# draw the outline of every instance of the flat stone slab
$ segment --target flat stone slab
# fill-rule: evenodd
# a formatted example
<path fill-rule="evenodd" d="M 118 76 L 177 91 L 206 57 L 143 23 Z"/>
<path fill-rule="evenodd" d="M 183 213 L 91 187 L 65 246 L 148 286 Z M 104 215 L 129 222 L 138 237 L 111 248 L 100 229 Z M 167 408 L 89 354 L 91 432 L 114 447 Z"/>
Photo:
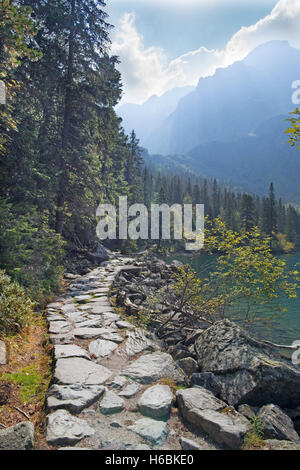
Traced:
<path fill-rule="evenodd" d="M 115 349 L 117 349 L 118 345 L 114 342 L 101 339 L 97 339 L 89 344 L 89 348 L 90 354 L 96 358 L 109 356 Z"/>
<path fill-rule="evenodd" d="M 136 327 L 132 324 L 128 322 L 124 321 L 117 321 L 116 324 L 119 329 L 135 329 Z"/>
<path fill-rule="evenodd" d="M 76 345 L 56 345 L 54 349 L 54 353 L 55 357 L 56 360 L 64 358 L 77 357 L 82 357 L 87 359 L 90 360 L 90 357 L 87 351 L 80 347 Z"/>
<path fill-rule="evenodd" d="M 80 296 L 75 296 L 74 299 L 77 303 L 83 303 L 88 300 L 90 301 L 91 299 L 90 295 L 78 295 Z"/>
<path fill-rule="evenodd" d="M 144 355 L 139 358 L 131 364 L 126 367 L 122 372 L 122 374 L 144 384 L 151 384 L 163 378 L 170 378 L 177 384 L 185 384 L 185 378 L 183 374 L 176 365 L 171 355 L 161 352 L 156 352 L 156 353 Z"/>
<path fill-rule="evenodd" d="M 218 411 L 223 409 L 227 407 L 227 404 L 221 400 L 217 398 L 209 391 L 201 387 L 196 387 L 183 390 L 179 390 L 177 393 L 177 400 L 181 410 L 184 415 L 188 415 L 189 411 L 196 408 L 201 409 L 210 409 Z"/>
<path fill-rule="evenodd" d="M 143 418 L 139 420 L 133 425 L 127 428 L 132 431 L 156 445 L 162 444 L 166 440 L 168 433 L 168 428 L 166 423 L 161 421 L 154 420 L 149 418 Z"/>
<path fill-rule="evenodd" d="M 95 314 L 105 314 L 116 315 L 120 320 L 120 316 L 115 314 L 114 313 L 112 309 L 111 305 L 97 305 L 93 304 L 93 307 L 90 308 L 90 311 Z"/>
<path fill-rule="evenodd" d="M 137 328 L 133 331 L 127 331 L 127 339 L 125 347 L 125 353 L 129 358 L 134 356 L 140 353 L 148 350 L 152 350 L 152 351 L 156 349 L 154 343 L 146 337 L 145 331 Z"/>
<path fill-rule="evenodd" d="M 29 422 L 22 422 L 14 426 L 4 429 L 0 429 L 0 450 L 22 450 L 20 451 L 29 450 L 33 450 L 34 444 L 34 425 Z"/>
<path fill-rule="evenodd" d="M 116 376 L 112 381 L 107 384 L 110 387 L 114 389 L 121 389 L 126 385 L 128 381 L 126 377 L 122 376 Z"/>
<path fill-rule="evenodd" d="M 102 294 L 98 295 L 99 296 L 92 298 L 91 297 L 89 302 L 94 304 L 95 303 L 99 304 L 100 305 L 104 305 L 102 304 L 109 305 L 111 308 L 111 305 L 108 300 L 108 298 L 107 296 L 103 294 L 101 295 Z"/>
<path fill-rule="evenodd" d="M 158 385 L 153 386 L 149 388 L 143 393 L 138 402 L 139 409 L 142 414 L 157 419 L 165 417 L 169 415 L 171 407 L 175 400 L 174 399 L 173 393 L 170 387 L 165 385 Z"/>
<path fill-rule="evenodd" d="M 70 344 L 74 343 L 75 339 L 73 332 L 71 333 L 63 334 L 59 334 L 50 336 L 50 342 L 55 345 L 63 345 Z"/>
<path fill-rule="evenodd" d="M 106 312 L 102 314 L 104 324 L 106 322 L 115 322 L 119 320 L 120 318 L 120 316 L 119 315 L 112 312 Z"/>
<path fill-rule="evenodd" d="M 77 307 L 75 303 L 69 303 L 71 304 L 67 304 L 61 307 L 61 311 L 65 314 L 70 313 L 76 311 L 77 311 Z"/>
<path fill-rule="evenodd" d="M 62 307 L 62 303 L 60 302 L 54 302 L 50 304 L 48 304 L 47 308 L 50 309 L 60 309 Z"/>
<path fill-rule="evenodd" d="M 55 370 L 54 377 L 55 382 L 62 385 L 68 385 L 77 383 L 89 385 L 100 385 L 107 381 L 112 375 L 111 371 L 104 367 L 86 359 L 82 358 L 68 358 L 66 359 L 59 359 L 56 364 Z"/>
<path fill-rule="evenodd" d="M 58 446 L 64 446 L 73 445 L 85 438 L 93 436 L 94 430 L 89 426 L 85 420 L 80 419 L 73 416 L 65 410 L 57 410 L 52 414 L 47 416 L 47 425 L 46 440 L 49 445 Z"/>
<path fill-rule="evenodd" d="M 102 326 L 102 318 L 99 316 L 95 316 L 95 318 L 91 319 L 86 319 L 81 322 L 76 324 L 76 328 L 101 328 Z"/>
<path fill-rule="evenodd" d="M 89 385 L 76 384 L 67 386 L 57 385 L 52 385 L 48 392 L 47 407 L 49 410 L 66 409 L 73 413 L 80 413 L 84 409 L 90 406 L 98 400 L 105 392 L 105 387 L 100 385 Z"/>
<path fill-rule="evenodd" d="M 105 332 L 105 328 L 75 328 L 74 332 L 74 336 L 81 339 L 92 339 L 98 337 L 103 333 Z"/>
<path fill-rule="evenodd" d="M 65 321 L 53 321 L 55 322 L 50 322 L 49 328 L 48 330 L 50 334 L 64 334 L 68 333 L 72 331 L 73 327 L 69 322 Z"/>
<path fill-rule="evenodd" d="M 105 414 L 109 414 L 118 413 L 124 410 L 125 404 L 124 400 L 112 391 L 107 391 L 99 406 L 101 413 Z"/>
<path fill-rule="evenodd" d="M 2 341 L 0 341 L 0 365 L 6 365 L 7 363 L 7 357 L 6 346 L 4 342 Z"/>
<path fill-rule="evenodd" d="M 100 337 L 101 339 L 114 342 L 118 344 L 122 343 L 124 340 L 124 338 L 122 336 L 115 332 L 107 332 L 100 335 Z"/>
<path fill-rule="evenodd" d="M 98 288 L 88 291 L 87 294 L 96 295 L 98 294 L 103 295 L 108 294 L 110 289 L 106 287 L 101 287 L 103 288 Z"/>
<path fill-rule="evenodd" d="M 182 450 L 203 450 L 199 444 L 192 440 L 182 437 L 180 438 L 180 442 Z"/>
<path fill-rule="evenodd" d="M 141 389 L 142 388 L 139 384 L 135 383 L 130 383 L 132 384 L 128 384 L 124 389 L 124 390 L 119 393 L 119 396 L 129 399 L 132 398 L 137 395 L 137 394 Z"/>

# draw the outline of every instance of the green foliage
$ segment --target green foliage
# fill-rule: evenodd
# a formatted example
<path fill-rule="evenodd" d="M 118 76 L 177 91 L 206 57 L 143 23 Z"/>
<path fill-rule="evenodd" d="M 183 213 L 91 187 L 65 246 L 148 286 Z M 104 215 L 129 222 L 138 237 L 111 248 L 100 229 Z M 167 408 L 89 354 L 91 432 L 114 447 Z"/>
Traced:
<path fill-rule="evenodd" d="M 286 132 L 289 136 L 290 137 L 288 142 L 290 143 L 292 147 L 296 147 L 296 145 L 300 144 L 300 110 L 299 108 L 295 108 L 297 109 L 290 113 L 293 117 L 290 118 L 286 121 L 289 121 L 291 125 L 286 131 Z M 296 148 L 300 150 L 300 145 Z"/>
<path fill-rule="evenodd" d="M 49 228 L 46 217 L 40 215 L 32 208 L 30 214 L 18 214 L 12 210 L 12 206 L 5 201 L 0 199 L 0 218 L 2 222 L 0 230 L 0 265 L 11 276 L 25 287 L 32 298 L 41 302 L 45 296 L 48 296 L 53 291 L 58 291 L 60 278 L 62 274 L 62 264 L 64 256 L 64 242 L 59 235 Z"/>
<path fill-rule="evenodd" d="M 28 323 L 34 304 L 28 297 L 23 288 L 17 282 L 12 282 L 10 277 L 5 274 L 4 271 L 0 270 L 0 330 L 1 334 L 15 334 Z"/>
<path fill-rule="evenodd" d="M 228 229 L 223 221 L 219 219 L 212 221 L 206 219 L 205 234 L 205 250 L 212 255 L 219 255 L 213 257 L 215 266 L 208 275 L 204 272 L 200 277 L 190 269 L 183 266 L 175 276 L 176 280 L 173 288 L 179 301 L 178 311 L 186 312 L 194 321 L 200 318 L 212 323 L 217 320 L 226 316 L 232 317 L 231 308 L 234 304 L 243 301 L 239 308 L 239 318 L 246 322 L 255 321 L 255 309 L 257 305 L 272 305 L 280 294 L 294 299 L 297 295 L 297 281 L 299 281 L 299 271 L 287 271 L 285 261 L 274 257 L 271 250 L 271 238 L 264 238 L 255 226 L 251 231 L 240 234 Z M 190 312 L 195 312 L 194 317 Z"/>
<path fill-rule="evenodd" d="M 21 400 L 25 403 L 27 403 L 38 395 L 43 395 L 47 389 L 48 383 L 45 379 L 42 374 L 38 372 L 34 366 L 28 366 L 23 369 L 18 373 L 7 374 L 3 374 L 0 378 L 0 380 L 4 380 L 15 384 L 20 386 L 19 395 Z"/>

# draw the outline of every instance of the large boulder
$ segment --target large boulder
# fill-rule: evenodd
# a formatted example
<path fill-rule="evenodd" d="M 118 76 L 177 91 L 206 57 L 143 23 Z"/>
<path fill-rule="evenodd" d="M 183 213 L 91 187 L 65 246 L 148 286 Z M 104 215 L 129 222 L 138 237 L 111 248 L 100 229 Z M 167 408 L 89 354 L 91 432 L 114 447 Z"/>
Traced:
<path fill-rule="evenodd" d="M 23 422 L 14 426 L 1 430 L 0 431 L 0 450 L 33 450 L 34 444 L 34 425 L 29 422 Z"/>
<path fill-rule="evenodd" d="M 250 423 L 246 418 L 235 411 L 233 407 L 228 407 L 226 403 L 218 399 L 210 392 L 200 387 L 190 389 L 180 390 L 177 393 L 177 400 L 179 409 L 184 419 L 195 427 L 200 431 L 208 435 L 213 440 L 224 448 L 237 449 L 241 448 L 245 434 L 250 431 L 252 427 Z"/>
<path fill-rule="evenodd" d="M 48 410 L 66 409 L 73 413 L 80 413 L 84 409 L 88 407 L 98 400 L 104 393 L 106 387 L 99 385 L 86 385 L 78 383 L 71 385 L 52 385 L 48 391 L 47 406 Z"/>
<path fill-rule="evenodd" d="M 155 418 L 157 419 L 165 417 L 169 415 L 172 405 L 174 401 L 173 393 L 170 387 L 166 385 L 157 384 L 149 388 L 143 393 L 138 402 L 138 405 L 141 413 L 151 418 Z"/>
<path fill-rule="evenodd" d="M 292 365 L 290 361 L 284 359 L 272 348 L 267 346 L 256 340 L 234 323 L 228 320 L 223 320 L 216 323 L 205 331 L 195 342 L 195 348 L 200 369 L 204 372 L 212 372 L 217 378 L 221 388 L 220 397 L 228 403 L 234 405 L 246 403 L 250 405 L 261 406 L 269 403 L 273 403 L 283 407 L 294 408 L 300 405 L 300 370 Z"/>
<path fill-rule="evenodd" d="M 87 437 L 93 436 L 94 430 L 88 425 L 86 421 L 80 419 L 73 416 L 65 410 L 57 410 L 52 414 L 47 416 L 47 425 L 46 440 L 49 445 L 58 446 L 63 446 L 74 445 L 78 442 Z"/>
<path fill-rule="evenodd" d="M 300 438 L 295 429 L 292 421 L 290 417 L 285 414 L 278 406 L 272 404 L 264 406 L 260 409 L 257 415 L 260 421 L 264 435 L 264 439 L 288 440 L 300 444 Z"/>
<path fill-rule="evenodd" d="M 185 384 L 185 377 L 172 358 L 169 354 L 161 352 L 157 352 L 152 354 L 145 354 L 129 365 L 122 371 L 122 375 L 127 376 L 143 384 L 151 384 L 163 378 L 168 378 L 173 380 L 177 384 Z"/>

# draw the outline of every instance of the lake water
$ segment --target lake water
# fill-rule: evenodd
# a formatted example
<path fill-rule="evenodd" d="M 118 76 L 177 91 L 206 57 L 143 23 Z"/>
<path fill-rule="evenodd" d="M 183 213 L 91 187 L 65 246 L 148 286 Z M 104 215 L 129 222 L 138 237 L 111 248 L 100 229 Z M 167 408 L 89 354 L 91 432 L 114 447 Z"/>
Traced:
<path fill-rule="evenodd" d="M 282 344 L 290 344 L 296 340 L 300 340 L 300 288 L 297 299 L 289 299 L 285 297 L 280 297 L 274 301 L 274 305 L 286 310 L 286 313 L 277 313 L 276 308 L 270 310 L 270 307 L 260 306 L 256 307 L 256 315 L 264 320 L 262 322 L 249 326 L 253 333 L 258 337 Z M 170 262 L 175 259 L 180 261 L 186 264 L 190 264 L 196 272 L 201 273 L 205 268 L 208 272 L 215 263 L 213 257 L 205 255 L 195 257 L 183 256 L 175 256 L 167 258 L 166 261 Z M 293 268 L 298 262 L 300 266 L 300 252 L 282 256 L 286 261 L 288 267 Z M 236 316 L 241 306 L 237 304 L 232 310 L 233 315 Z M 297 267 L 300 272 L 299 266 Z"/>

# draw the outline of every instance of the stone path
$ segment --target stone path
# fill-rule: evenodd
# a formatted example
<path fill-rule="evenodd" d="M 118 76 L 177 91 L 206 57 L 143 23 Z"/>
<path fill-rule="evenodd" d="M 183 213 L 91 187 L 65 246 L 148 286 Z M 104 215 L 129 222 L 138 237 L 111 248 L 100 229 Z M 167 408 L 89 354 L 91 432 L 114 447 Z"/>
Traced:
<path fill-rule="evenodd" d="M 69 276 L 71 282 L 64 295 L 47 307 L 50 338 L 54 346 L 55 369 L 52 384 L 48 392 L 47 403 L 48 414 L 47 419 L 46 438 L 49 445 L 55 448 L 67 449 L 74 448 L 111 450 L 190 449 L 213 449 L 217 448 L 205 436 L 195 435 L 181 420 L 175 407 L 176 396 L 173 383 L 179 387 L 185 384 L 185 377 L 170 355 L 160 350 L 160 346 L 150 333 L 135 327 L 115 311 L 109 300 L 109 291 L 119 270 L 126 265 L 139 264 L 136 260 L 121 257 L 117 257 L 84 276 Z"/>

